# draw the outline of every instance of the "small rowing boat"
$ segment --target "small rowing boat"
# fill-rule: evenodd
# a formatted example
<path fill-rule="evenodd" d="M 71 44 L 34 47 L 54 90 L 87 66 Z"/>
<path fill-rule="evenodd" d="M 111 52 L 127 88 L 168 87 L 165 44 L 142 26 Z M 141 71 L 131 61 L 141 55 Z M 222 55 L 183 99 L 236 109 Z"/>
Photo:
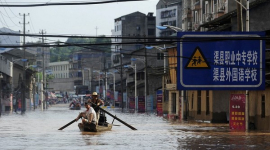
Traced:
<path fill-rule="evenodd" d="M 79 123 L 78 126 L 80 130 L 80 131 L 85 132 L 95 132 L 110 131 L 112 128 L 112 124 L 108 124 L 100 125 L 96 126 L 95 124 L 91 124 L 85 125 L 81 123 Z"/>

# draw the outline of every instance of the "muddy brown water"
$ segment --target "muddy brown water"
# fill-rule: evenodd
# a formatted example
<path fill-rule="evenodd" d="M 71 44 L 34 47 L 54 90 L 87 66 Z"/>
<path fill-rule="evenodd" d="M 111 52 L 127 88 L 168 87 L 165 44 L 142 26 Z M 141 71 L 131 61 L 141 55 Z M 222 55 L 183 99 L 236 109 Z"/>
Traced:
<path fill-rule="evenodd" d="M 0 150 L 66 150 L 70 149 L 74 150 L 78 149 L 108 150 L 112 149 L 119 150 L 152 150 L 160 149 L 164 150 L 177 149 L 234 149 L 238 150 L 255 149 L 261 150 L 266 149 L 270 149 L 270 132 L 264 131 L 237 132 L 229 130 L 228 124 L 193 123 L 170 122 L 165 119 L 154 114 L 136 113 L 122 113 L 120 109 L 106 109 L 108 111 L 139 130 L 134 131 L 127 127 L 116 120 L 114 122 L 117 126 L 113 126 L 112 131 L 108 131 L 99 133 L 94 133 L 80 132 L 76 122 L 61 131 L 58 129 L 73 120 L 82 110 L 68 110 L 68 104 L 58 104 L 52 106 L 47 110 L 42 111 L 38 109 L 34 111 L 28 111 L 23 115 L 10 112 L 4 112 L 0 118 Z M 114 119 L 107 115 L 108 122 L 112 122 Z"/>

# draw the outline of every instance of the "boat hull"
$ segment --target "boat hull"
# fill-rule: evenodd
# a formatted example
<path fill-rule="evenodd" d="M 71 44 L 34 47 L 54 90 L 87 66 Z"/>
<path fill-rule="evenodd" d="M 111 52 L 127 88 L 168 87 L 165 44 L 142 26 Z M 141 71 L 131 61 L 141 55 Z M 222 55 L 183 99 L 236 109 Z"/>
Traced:
<path fill-rule="evenodd" d="M 97 126 L 93 124 L 90 124 L 86 126 L 81 123 L 79 123 L 78 126 L 80 130 L 80 131 L 85 132 L 95 132 L 110 131 L 112 128 L 112 124 L 100 125 Z"/>

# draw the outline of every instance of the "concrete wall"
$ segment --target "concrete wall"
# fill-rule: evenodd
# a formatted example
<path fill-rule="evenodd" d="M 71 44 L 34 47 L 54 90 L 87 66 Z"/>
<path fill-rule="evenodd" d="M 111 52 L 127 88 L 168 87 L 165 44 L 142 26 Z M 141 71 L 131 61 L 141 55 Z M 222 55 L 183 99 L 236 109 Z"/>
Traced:
<path fill-rule="evenodd" d="M 74 91 L 74 78 L 66 78 L 64 79 L 53 79 L 49 80 L 48 87 L 49 88 L 53 88 L 48 90 L 50 91 Z"/>

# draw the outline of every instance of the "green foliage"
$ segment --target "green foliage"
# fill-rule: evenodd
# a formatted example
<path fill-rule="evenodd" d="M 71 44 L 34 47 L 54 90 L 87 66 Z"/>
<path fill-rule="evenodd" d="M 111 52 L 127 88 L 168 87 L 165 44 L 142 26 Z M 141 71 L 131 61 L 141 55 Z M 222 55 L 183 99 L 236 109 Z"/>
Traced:
<path fill-rule="evenodd" d="M 84 46 L 75 46 L 73 45 L 80 44 L 85 44 L 104 43 L 111 43 L 111 40 L 108 38 L 68 38 L 66 42 L 66 43 L 71 45 L 72 46 L 64 47 L 59 47 L 51 48 L 50 51 L 51 54 L 50 61 L 51 62 L 68 61 L 71 57 L 74 52 L 85 49 L 91 49 L 103 52 L 110 53 L 111 49 L 110 50 L 110 45 L 102 45 Z M 58 41 L 59 44 L 62 42 Z M 106 36 L 102 36 L 100 37 L 104 37 Z"/>

